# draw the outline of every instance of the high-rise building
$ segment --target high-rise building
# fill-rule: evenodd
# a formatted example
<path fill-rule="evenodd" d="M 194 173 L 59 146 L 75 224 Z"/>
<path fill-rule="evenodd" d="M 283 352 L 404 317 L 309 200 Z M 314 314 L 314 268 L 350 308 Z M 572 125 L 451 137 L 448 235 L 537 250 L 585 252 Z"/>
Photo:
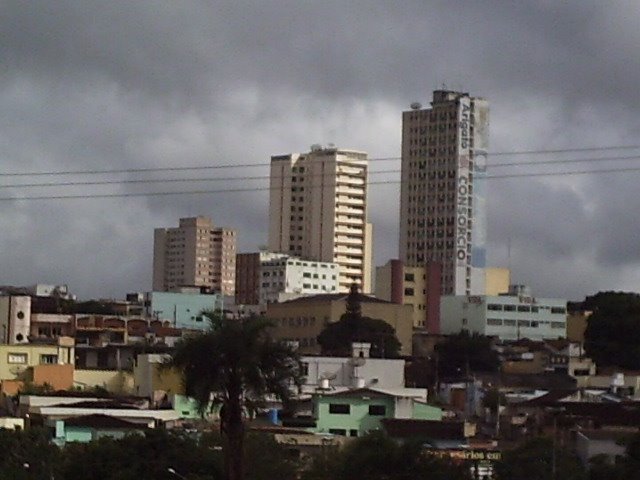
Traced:
<path fill-rule="evenodd" d="M 336 263 L 339 267 L 339 287 L 341 292 L 348 292 L 352 282 L 361 286 L 363 292 L 371 292 L 372 227 L 367 221 L 367 173 L 368 163 L 367 154 L 363 152 L 316 146 L 312 146 L 310 153 L 280 155 L 271 157 L 269 228 L 269 251 L 283 253 L 309 260 Z"/>
<path fill-rule="evenodd" d="M 442 264 L 442 295 L 484 295 L 486 226 L 485 185 L 489 117 L 487 101 L 461 92 L 438 90 L 433 93 L 431 108 L 423 108 L 417 103 L 411 105 L 411 110 L 403 112 L 402 147 L 402 177 L 400 219 L 400 258 L 406 266 L 421 266 L 433 263 Z"/>
<path fill-rule="evenodd" d="M 153 291 L 171 291 L 180 287 L 191 286 L 199 287 L 226 295 L 234 295 L 235 287 L 236 231 L 227 228 L 215 227 L 209 217 L 199 216 L 191 218 L 181 218 L 177 228 L 159 228 L 154 230 Z"/>

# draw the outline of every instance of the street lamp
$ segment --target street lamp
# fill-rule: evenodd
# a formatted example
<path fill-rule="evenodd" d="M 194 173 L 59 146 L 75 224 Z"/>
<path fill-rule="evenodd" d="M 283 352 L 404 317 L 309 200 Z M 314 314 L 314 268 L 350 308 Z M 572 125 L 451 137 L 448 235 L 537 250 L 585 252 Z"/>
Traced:
<path fill-rule="evenodd" d="M 167 470 L 170 474 L 174 475 L 184 480 L 189 480 L 185 476 L 177 472 L 174 468 L 170 467 L 168 467 Z"/>

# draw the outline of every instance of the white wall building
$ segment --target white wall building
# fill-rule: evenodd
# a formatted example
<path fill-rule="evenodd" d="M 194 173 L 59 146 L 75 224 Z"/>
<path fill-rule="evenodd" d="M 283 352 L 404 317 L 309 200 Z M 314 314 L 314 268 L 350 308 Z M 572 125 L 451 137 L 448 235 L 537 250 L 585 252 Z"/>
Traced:
<path fill-rule="evenodd" d="M 0 343 L 11 344 L 28 343 L 28 338 L 30 334 L 31 320 L 31 296 L 0 296 Z"/>
<path fill-rule="evenodd" d="M 364 293 L 371 292 L 372 227 L 367 221 L 367 183 L 368 161 L 366 153 L 329 147 L 313 146 L 310 152 L 302 154 L 296 153 L 271 157 L 269 223 L 269 251 L 280 252 L 310 260 L 336 263 L 341 266 L 339 292 L 347 292 L 353 282 L 360 285 Z"/>
<path fill-rule="evenodd" d="M 301 356 L 300 360 L 302 365 L 304 382 L 302 386 L 303 393 L 314 392 L 319 389 L 361 388 L 365 387 L 387 389 L 399 389 L 405 387 L 405 360 L 397 359 L 369 358 L 370 343 L 353 343 L 352 348 L 352 357 Z"/>
<path fill-rule="evenodd" d="M 554 339 L 566 337 L 566 300 L 555 298 L 537 298 L 532 296 L 529 289 L 523 286 L 511 286 L 508 294 L 496 296 L 443 296 L 441 300 L 441 334 L 455 334 L 463 330 L 488 336 L 496 336 L 503 340 L 516 340 L 524 337 L 533 340 Z"/>
<path fill-rule="evenodd" d="M 442 264 L 442 294 L 447 295 L 484 295 L 484 281 L 486 230 L 485 179 L 488 142 L 489 108 L 486 100 L 465 93 L 445 90 L 433 91 L 432 108 L 423 108 L 419 103 L 411 104 L 411 110 L 403 112 L 402 136 L 400 232 L 400 260 L 408 267 L 424 266 L 429 263 Z"/>
<path fill-rule="evenodd" d="M 260 304 L 265 304 L 286 301 L 305 295 L 312 294 L 337 293 L 339 289 L 339 276 L 340 268 L 336 263 L 311 261 L 294 257 L 282 256 L 278 258 L 262 261 L 260 271 Z"/>

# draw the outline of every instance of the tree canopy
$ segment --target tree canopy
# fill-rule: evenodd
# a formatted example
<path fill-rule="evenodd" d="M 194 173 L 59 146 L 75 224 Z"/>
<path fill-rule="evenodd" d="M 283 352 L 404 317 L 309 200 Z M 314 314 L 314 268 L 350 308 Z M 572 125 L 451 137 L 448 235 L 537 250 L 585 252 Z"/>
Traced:
<path fill-rule="evenodd" d="M 243 319 L 227 319 L 205 312 L 211 321 L 210 330 L 205 333 L 188 337 L 179 343 L 168 366 L 173 367 L 182 372 L 186 394 L 194 399 L 203 411 L 216 404 L 220 406 L 221 432 L 225 441 L 225 470 L 228 480 L 239 480 L 243 478 L 244 436 L 244 417 L 269 394 L 287 402 L 300 378 L 299 360 L 296 353 L 290 346 L 272 339 L 268 334 L 271 323 L 258 317 Z"/>
<path fill-rule="evenodd" d="M 353 284 L 347 299 L 346 312 L 341 317 L 339 321 L 329 324 L 321 333 L 318 338 L 322 353 L 326 355 L 335 355 L 350 356 L 352 343 L 357 342 L 365 342 L 371 344 L 370 356 L 378 358 L 397 358 L 400 354 L 401 345 L 392 326 L 382 320 L 363 316 L 361 308 L 361 296 L 358 292 L 357 286 Z"/>
<path fill-rule="evenodd" d="M 543 437 L 536 437 L 523 445 L 513 450 L 507 451 L 503 454 L 503 459 L 495 465 L 497 480 L 545 480 L 554 479 L 553 473 L 555 460 L 555 479 L 570 480 L 586 480 L 586 473 L 579 460 L 576 456 L 563 449 L 555 447 L 551 438 Z"/>
<path fill-rule="evenodd" d="M 436 351 L 438 358 L 438 370 L 440 375 L 450 375 L 463 374 L 468 371 L 487 372 L 496 372 L 500 364 L 497 352 L 493 350 L 490 338 L 475 333 L 473 334 L 464 331 L 454 335 L 448 336 L 444 341 L 436 346 Z"/>
<path fill-rule="evenodd" d="M 593 312 L 588 321 L 585 333 L 585 351 L 599 366 L 614 366 L 631 369 L 640 369 L 640 295 L 634 293 L 616 292 L 600 292 L 585 301 L 584 306 Z"/>
<path fill-rule="evenodd" d="M 331 450 L 315 457 L 309 468 L 302 475 L 302 480 L 349 480 L 361 478 L 371 480 L 472 480 L 469 466 L 465 464 L 454 464 L 450 461 L 434 457 L 424 453 L 421 445 L 417 443 L 410 443 L 400 444 L 387 437 L 380 432 L 374 432 L 352 442 L 341 450 Z"/>

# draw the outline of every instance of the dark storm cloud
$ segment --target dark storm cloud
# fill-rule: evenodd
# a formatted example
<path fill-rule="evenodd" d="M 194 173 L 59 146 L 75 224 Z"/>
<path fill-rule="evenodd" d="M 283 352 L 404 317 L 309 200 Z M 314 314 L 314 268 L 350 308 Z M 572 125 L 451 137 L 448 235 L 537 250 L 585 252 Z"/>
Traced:
<path fill-rule="evenodd" d="M 269 155 L 309 149 L 309 144 L 321 142 L 368 151 L 373 158 L 400 155 L 400 112 L 414 99 L 428 104 L 430 91 L 443 83 L 488 98 L 492 111 L 491 145 L 493 151 L 524 150 L 637 143 L 640 124 L 634 113 L 640 105 L 637 89 L 640 73 L 635 52 L 640 36 L 636 27 L 640 8 L 634 3 L 570 2 L 442 1 L 210 2 L 196 1 L 9 1 L 0 6 L 0 143 L 3 171 L 57 170 L 268 163 Z M 266 243 L 267 191 L 246 193 L 75 201 L 1 202 L 0 243 L 5 253 L 0 283 L 65 282 L 82 295 L 105 296 L 149 288 L 153 227 L 174 225 L 181 216 L 209 214 L 216 224 L 238 228 L 242 251 Z M 578 297 L 601 287 L 637 289 L 639 256 L 633 240 L 640 233 L 631 213 L 640 209 L 640 199 L 634 193 L 635 174 L 500 180 L 489 183 L 489 245 L 491 262 L 506 264 L 507 243 L 511 242 L 511 265 L 519 282 L 530 283 L 540 294 Z M 397 255 L 397 184 L 372 188 L 370 216 L 374 223 L 377 264 Z M 0 197 L 53 193 L 62 194 L 216 189 L 261 183 L 229 182 L 44 189 L 0 189 Z M 266 167 L 186 173 L 186 177 L 267 176 Z M 399 169 L 399 162 L 372 163 L 372 170 Z M 132 174 L 104 177 L 130 180 L 144 177 Z M 178 174 L 155 174 L 153 178 L 176 178 Z"/>

